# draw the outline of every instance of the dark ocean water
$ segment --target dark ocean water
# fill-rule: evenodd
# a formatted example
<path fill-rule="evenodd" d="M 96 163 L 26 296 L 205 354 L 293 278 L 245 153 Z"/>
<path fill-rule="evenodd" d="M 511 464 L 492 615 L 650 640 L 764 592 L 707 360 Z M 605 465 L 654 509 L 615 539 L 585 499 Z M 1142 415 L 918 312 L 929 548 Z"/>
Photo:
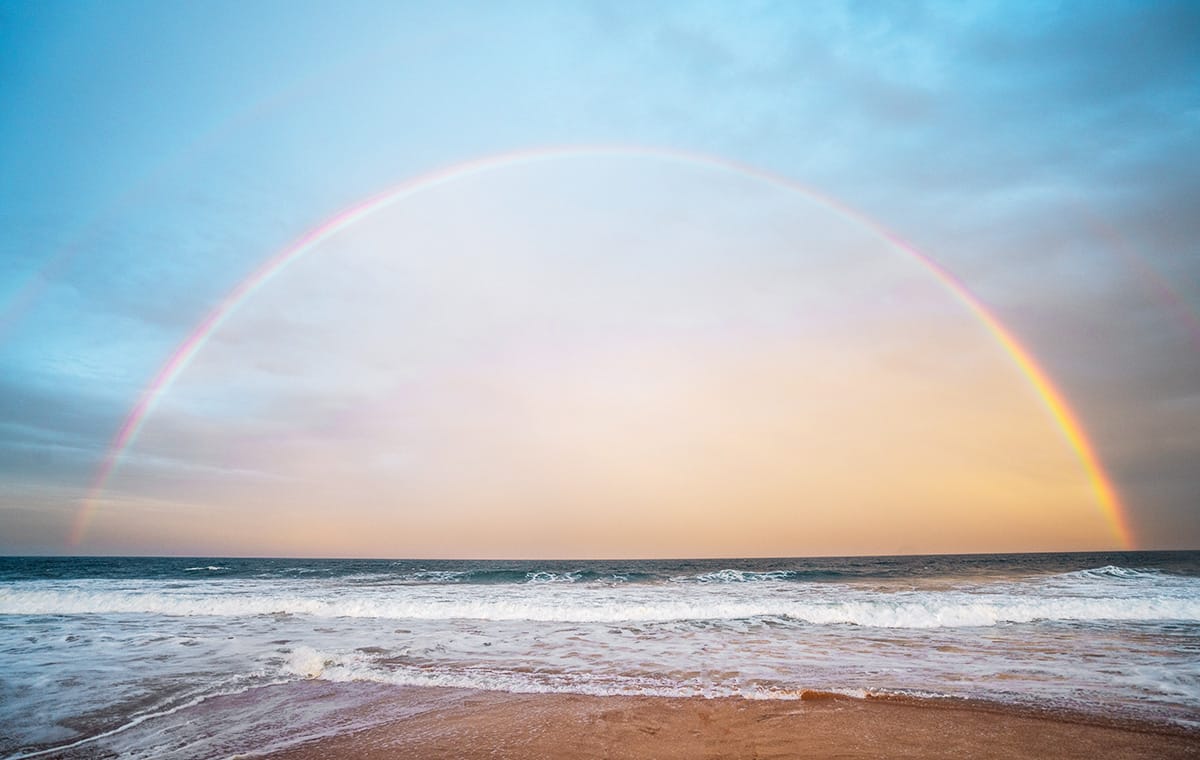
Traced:
<path fill-rule="evenodd" d="M 445 560 L 148 557 L 0 557 L 0 581 L 91 579 L 196 580 L 200 572 L 213 579 L 319 576 L 325 578 L 358 578 L 377 575 L 399 582 L 503 583 L 537 581 L 536 574 L 548 574 L 580 581 L 613 579 L 634 582 L 670 581 L 734 568 L 744 572 L 781 574 L 782 579 L 800 581 L 944 579 L 1016 577 L 1033 574 L 1051 574 L 1125 565 L 1184 576 L 1200 576 L 1200 551 L 1124 552 L 797 558 L 598 560 Z"/>
<path fill-rule="evenodd" d="M 794 699 L 807 689 L 862 695 L 896 694 L 937 699 L 979 699 L 1026 708 L 1062 709 L 1200 728 L 1200 552 L 1118 553 L 849 558 L 595 561 L 359 560 L 196 558 L 0 558 L 0 757 L 51 756 L 223 757 L 323 731 L 350 730 L 330 716 L 399 686 L 446 686 L 513 691 Z M 288 708 L 239 714 L 235 728 L 211 723 L 212 705 L 233 696 Z M 334 691 L 313 699 L 313 680 Z"/>

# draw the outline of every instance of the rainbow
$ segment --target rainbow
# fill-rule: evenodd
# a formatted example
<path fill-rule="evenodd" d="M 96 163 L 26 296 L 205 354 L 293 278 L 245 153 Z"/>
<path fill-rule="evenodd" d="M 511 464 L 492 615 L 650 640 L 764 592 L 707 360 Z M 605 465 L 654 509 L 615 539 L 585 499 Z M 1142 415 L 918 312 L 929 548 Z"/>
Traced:
<path fill-rule="evenodd" d="M 1151 262 L 1149 258 L 1136 250 L 1131 242 L 1114 227 L 1081 204 L 1077 204 L 1075 211 L 1085 224 L 1104 241 L 1115 255 L 1141 279 L 1143 285 L 1158 298 L 1165 311 L 1174 316 L 1186 332 L 1194 350 L 1200 352 L 1200 316 L 1187 300 Z"/>
<path fill-rule="evenodd" d="M 82 542 L 99 497 L 112 474 L 161 397 L 221 325 L 250 296 L 297 259 L 369 215 L 418 194 L 479 173 L 518 165 L 580 157 L 641 157 L 689 164 L 750 176 L 815 201 L 860 224 L 918 261 L 984 326 L 1028 380 L 1084 468 L 1098 504 L 1121 548 L 1130 549 L 1134 544 L 1132 531 L 1118 496 L 1080 422 L 1049 377 L 1007 328 L 951 273 L 895 233 L 857 211 L 784 176 L 727 158 L 668 148 L 614 145 L 541 148 L 503 153 L 475 159 L 419 175 L 349 207 L 304 234 L 265 261 L 256 270 L 231 290 L 200 322 L 170 356 L 143 391 L 113 437 L 73 523 L 68 542 L 75 547 Z"/>

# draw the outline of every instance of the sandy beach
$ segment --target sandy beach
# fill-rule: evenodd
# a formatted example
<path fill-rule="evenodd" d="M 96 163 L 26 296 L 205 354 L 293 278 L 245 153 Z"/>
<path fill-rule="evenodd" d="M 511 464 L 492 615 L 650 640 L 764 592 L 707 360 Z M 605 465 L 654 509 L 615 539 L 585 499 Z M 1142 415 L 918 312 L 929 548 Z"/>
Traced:
<path fill-rule="evenodd" d="M 1131 724 L 1105 725 L 1074 715 L 1045 716 L 993 710 L 980 706 L 957 706 L 810 695 L 802 701 L 561 695 L 465 691 L 455 705 L 446 707 L 444 690 L 405 689 L 398 697 L 416 702 L 436 693 L 435 708 L 361 731 L 314 740 L 268 756 L 274 760 L 305 760 L 319 758 L 551 758 L 571 759 L 676 758 L 1075 758 L 1090 760 L 1126 758 L 1200 758 L 1200 735 L 1175 728 Z"/>

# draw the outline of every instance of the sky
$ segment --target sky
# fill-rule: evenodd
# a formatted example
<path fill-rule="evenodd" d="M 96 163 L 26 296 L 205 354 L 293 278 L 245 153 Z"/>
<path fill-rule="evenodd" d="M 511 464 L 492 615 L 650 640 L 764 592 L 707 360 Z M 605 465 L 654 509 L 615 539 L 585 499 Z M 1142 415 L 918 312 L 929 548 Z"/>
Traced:
<path fill-rule="evenodd" d="M 1200 12 L 1189 2 L 466 3 L 13 2 L 0 8 L 0 553 L 498 557 L 771 556 L 1200 547 Z"/>

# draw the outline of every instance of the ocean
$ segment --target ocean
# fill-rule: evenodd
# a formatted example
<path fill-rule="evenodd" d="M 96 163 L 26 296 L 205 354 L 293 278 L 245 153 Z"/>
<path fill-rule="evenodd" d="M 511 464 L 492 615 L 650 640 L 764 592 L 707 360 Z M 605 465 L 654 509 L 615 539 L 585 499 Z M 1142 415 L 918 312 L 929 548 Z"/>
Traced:
<path fill-rule="evenodd" d="M 818 692 L 870 697 L 980 702 L 1027 711 L 1067 712 L 1107 720 L 1200 729 L 1200 552 L 1099 553 L 770 559 L 591 561 L 501 561 L 190 558 L 0 558 L 0 757 L 109 757 L 180 758 L 249 756 L 396 718 L 406 703 L 390 697 L 411 686 L 529 692 L 791 699 Z"/>

